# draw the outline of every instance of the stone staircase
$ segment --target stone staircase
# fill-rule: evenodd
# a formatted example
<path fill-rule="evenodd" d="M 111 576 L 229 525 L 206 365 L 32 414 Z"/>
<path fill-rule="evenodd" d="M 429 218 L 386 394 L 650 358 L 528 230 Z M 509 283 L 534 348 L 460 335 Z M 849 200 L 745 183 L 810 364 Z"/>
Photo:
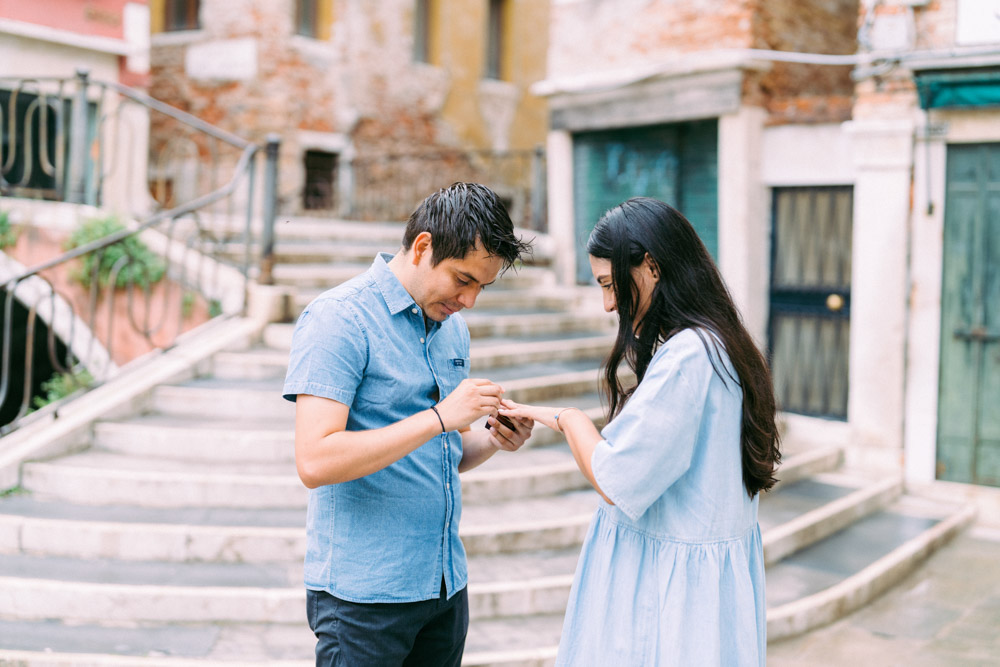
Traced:
<path fill-rule="evenodd" d="M 98 422 L 70 454 L 23 464 L 20 489 L 0 498 L 0 664 L 39 665 L 311 664 L 314 639 L 306 624 L 302 580 L 306 491 L 296 476 L 293 457 L 293 406 L 279 397 L 293 324 L 270 324 L 255 342 L 217 353 L 190 380 L 157 386 L 143 408 L 128 416 Z M 779 486 L 762 498 L 760 509 L 767 565 L 769 639 L 797 634 L 851 612 L 894 583 L 974 517 L 970 508 L 933 503 L 906 493 L 901 480 L 846 468 L 842 449 L 827 447 L 787 451 Z M 463 475 L 464 510 L 460 531 L 469 555 L 471 619 L 465 665 L 515 667 L 552 664 L 580 545 L 598 498 L 578 472 L 568 447 L 558 434 L 538 426 L 529 446 L 516 453 L 500 452 L 482 467 Z M 614 318 L 600 311 L 597 292 L 558 289 L 542 260 L 485 291 L 467 320 L 473 338 L 472 372 L 501 382 L 513 400 L 582 406 L 598 424 L 602 423 L 596 371 L 613 338 Z M 276 280 L 316 285 L 301 290 L 300 305 L 324 283 L 348 277 L 324 257 L 365 268 L 376 249 L 394 250 L 402 227 L 338 224 L 328 238 L 316 222 L 279 228 L 279 260 L 303 259 L 307 263 L 275 270 Z"/>

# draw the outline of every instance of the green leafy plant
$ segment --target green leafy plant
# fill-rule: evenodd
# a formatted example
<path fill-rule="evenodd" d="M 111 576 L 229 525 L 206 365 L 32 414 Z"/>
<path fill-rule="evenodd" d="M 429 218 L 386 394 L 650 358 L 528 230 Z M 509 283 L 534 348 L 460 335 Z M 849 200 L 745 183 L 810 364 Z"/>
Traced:
<path fill-rule="evenodd" d="M 182 296 L 181 308 L 183 320 L 191 317 L 196 301 L 196 294 L 191 291 L 185 291 Z"/>
<path fill-rule="evenodd" d="M 23 487 L 19 485 L 6 489 L 0 490 L 0 498 L 10 497 L 24 493 Z"/>
<path fill-rule="evenodd" d="M 19 236 L 20 230 L 16 229 L 11 226 L 8 213 L 4 211 L 0 211 L 0 250 L 16 245 Z"/>
<path fill-rule="evenodd" d="M 98 251 L 91 252 L 81 257 L 81 264 L 71 277 L 86 287 L 90 286 L 94 270 L 94 264 L 99 258 L 100 264 L 97 270 L 98 282 L 101 287 L 106 287 L 110 281 L 112 268 L 121 258 L 126 256 L 130 258 L 120 270 L 115 281 L 115 286 L 120 288 L 132 283 L 145 287 L 157 282 L 164 277 L 165 265 L 161 258 L 151 251 L 138 237 L 133 235 Z M 108 236 L 126 228 L 113 215 L 101 218 L 93 218 L 85 221 L 75 230 L 66 244 L 66 249 L 76 248 Z"/>
<path fill-rule="evenodd" d="M 41 386 L 41 395 L 34 397 L 33 402 L 35 408 L 41 408 L 68 396 L 79 389 L 89 387 L 93 382 L 93 378 L 87 370 L 79 370 L 74 372 L 62 373 L 54 373 L 50 379 L 43 382 Z"/>
<path fill-rule="evenodd" d="M 215 299 L 211 299 L 208 306 L 209 316 L 211 318 L 217 317 L 223 313 L 221 300 Z"/>

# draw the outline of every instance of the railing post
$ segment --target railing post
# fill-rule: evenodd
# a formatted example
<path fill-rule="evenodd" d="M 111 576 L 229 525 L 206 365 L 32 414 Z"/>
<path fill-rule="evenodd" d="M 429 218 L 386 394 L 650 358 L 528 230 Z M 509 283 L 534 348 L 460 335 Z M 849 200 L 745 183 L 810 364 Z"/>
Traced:
<path fill-rule="evenodd" d="M 281 138 L 278 134 L 272 133 L 267 135 L 264 177 L 263 222 L 261 245 L 261 261 L 259 283 L 266 285 L 273 285 L 274 245 L 274 226 L 277 213 L 278 195 L 278 162 Z"/>
<path fill-rule="evenodd" d="M 88 120 L 87 116 L 88 98 L 87 94 L 89 71 L 85 69 L 78 69 L 76 73 L 78 86 L 72 105 L 70 135 L 70 151 L 67 182 L 67 201 L 80 204 L 85 203 L 86 195 L 86 168 L 88 136 Z"/>
<path fill-rule="evenodd" d="M 532 156 L 532 174 L 531 207 L 532 226 L 535 231 L 546 232 L 548 226 L 544 224 L 546 212 L 546 198 L 545 194 L 546 184 L 546 173 L 544 161 L 544 150 L 541 145 L 537 145 Z"/>

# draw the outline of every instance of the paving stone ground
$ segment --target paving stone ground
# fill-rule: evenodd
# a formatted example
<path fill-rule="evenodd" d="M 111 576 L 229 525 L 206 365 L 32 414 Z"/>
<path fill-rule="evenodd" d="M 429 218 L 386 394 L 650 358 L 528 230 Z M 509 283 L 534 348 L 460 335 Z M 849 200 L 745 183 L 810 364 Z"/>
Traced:
<path fill-rule="evenodd" d="M 799 637 L 768 644 L 768 667 L 892 666 L 919 667 L 975 667 L 1000 665 L 1000 527 L 974 526 L 941 549 L 895 588 L 863 609 L 828 626 Z"/>

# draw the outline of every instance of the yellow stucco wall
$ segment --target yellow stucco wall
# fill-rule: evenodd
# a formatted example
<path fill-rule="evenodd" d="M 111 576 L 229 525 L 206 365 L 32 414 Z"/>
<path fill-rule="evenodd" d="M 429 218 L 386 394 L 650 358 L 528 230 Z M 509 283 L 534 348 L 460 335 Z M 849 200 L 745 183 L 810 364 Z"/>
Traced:
<path fill-rule="evenodd" d="M 485 69 L 488 26 L 488 0 L 434 0 L 431 10 L 431 62 L 450 70 L 452 83 L 442 113 L 442 119 L 454 129 L 463 144 L 486 148 L 491 147 L 490 133 L 481 109 L 486 101 L 480 88 Z M 530 85 L 545 78 L 548 39 L 549 2 L 536 0 L 506 0 L 504 34 L 500 75 L 516 91 L 517 103 L 508 141 L 510 149 L 529 149 L 544 142 L 547 126 L 547 106 L 545 100 L 530 94 Z"/>

